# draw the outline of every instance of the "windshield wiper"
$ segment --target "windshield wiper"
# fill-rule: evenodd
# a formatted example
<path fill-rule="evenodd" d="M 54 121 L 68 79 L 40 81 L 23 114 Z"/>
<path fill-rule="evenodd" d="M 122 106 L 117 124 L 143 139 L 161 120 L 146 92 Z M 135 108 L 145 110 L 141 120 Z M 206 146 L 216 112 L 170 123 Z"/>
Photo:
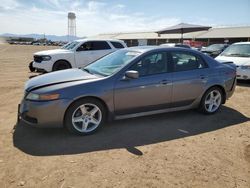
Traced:
<path fill-rule="evenodd" d="M 93 74 L 89 69 L 85 68 L 81 69 L 90 74 Z"/>

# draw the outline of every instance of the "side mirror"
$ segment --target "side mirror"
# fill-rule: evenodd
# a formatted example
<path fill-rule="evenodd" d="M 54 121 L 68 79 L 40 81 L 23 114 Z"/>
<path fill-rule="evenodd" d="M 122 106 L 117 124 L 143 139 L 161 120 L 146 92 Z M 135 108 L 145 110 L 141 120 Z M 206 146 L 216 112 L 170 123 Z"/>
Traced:
<path fill-rule="evenodd" d="M 128 71 L 126 71 L 125 74 L 125 80 L 126 78 L 129 79 L 135 79 L 139 78 L 139 74 L 138 71 L 130 70 Z"/>

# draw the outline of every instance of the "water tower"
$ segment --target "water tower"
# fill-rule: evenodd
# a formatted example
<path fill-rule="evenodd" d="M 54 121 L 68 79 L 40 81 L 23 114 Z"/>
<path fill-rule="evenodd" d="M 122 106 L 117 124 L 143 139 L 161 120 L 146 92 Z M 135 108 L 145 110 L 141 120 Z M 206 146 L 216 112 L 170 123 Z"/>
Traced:
<path fill-rule="evenodd" d="M 69 41 L 73 40 L 76 36 L 76 17 L 75 13 L 71 12 L 69 12 L 68 15 L 68 41 Z"/>

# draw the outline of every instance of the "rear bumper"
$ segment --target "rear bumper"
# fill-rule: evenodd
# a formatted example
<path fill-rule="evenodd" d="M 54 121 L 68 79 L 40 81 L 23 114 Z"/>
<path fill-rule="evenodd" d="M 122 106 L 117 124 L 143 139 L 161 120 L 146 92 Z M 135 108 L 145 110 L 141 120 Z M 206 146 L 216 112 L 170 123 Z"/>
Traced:
<path fill-rule="evenodd" d="M 237 79 L 248 80 L 250 80 L 250 69 L 241 69 L 239 66 L 237 69 Z"/>
<path fill-rule="evenodd" d="M 18 108 L 18 120 L 24 121 L 27 124 L 36 127 L 63 127 L 64 117 L 66 110 L 71 102 L 71 100 L 65 99 L 59 99 L 61 100 L 47 101 L 43 102 L 24 100 L 22 101 Z"/>

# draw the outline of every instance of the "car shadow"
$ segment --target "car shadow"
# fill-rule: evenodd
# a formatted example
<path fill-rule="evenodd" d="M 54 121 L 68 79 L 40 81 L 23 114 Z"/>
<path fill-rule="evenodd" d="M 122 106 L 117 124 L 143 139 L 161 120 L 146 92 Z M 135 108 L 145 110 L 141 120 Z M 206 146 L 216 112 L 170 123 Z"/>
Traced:
<path fill-rule="evenodd" d="M 213 115 L 204 115 L 194 111 L 186 111 L 163 114 L 117 121 L 108 123 L 100 130 L 93 135 L 85 136 L 78 136 L 70 134 L 64 129 L 42 129 L 31 127 L 23 123 L 16 124 L 13 134 L 13 145 L 20 150 L 28 154 L 35 156 L 43 156 L 60 155 L 75 154 L 98 151 L 121 148 L 125 148 L 130 152 L 136 155 L 143 155 L 143 153 L 135 147 L 168 141 L 218 130 L 230 126 L 236 126 L 237 124 L 249 121 L 249 118 L 237 111 L 231 108 L 223 106 L 219 112 Z"/>
<path fill-rule="evenodd" d="M 250 87 L 250 81 L 248 80 L 237 80 L 237 85 L 240 86 L 246 87 Z"/>

